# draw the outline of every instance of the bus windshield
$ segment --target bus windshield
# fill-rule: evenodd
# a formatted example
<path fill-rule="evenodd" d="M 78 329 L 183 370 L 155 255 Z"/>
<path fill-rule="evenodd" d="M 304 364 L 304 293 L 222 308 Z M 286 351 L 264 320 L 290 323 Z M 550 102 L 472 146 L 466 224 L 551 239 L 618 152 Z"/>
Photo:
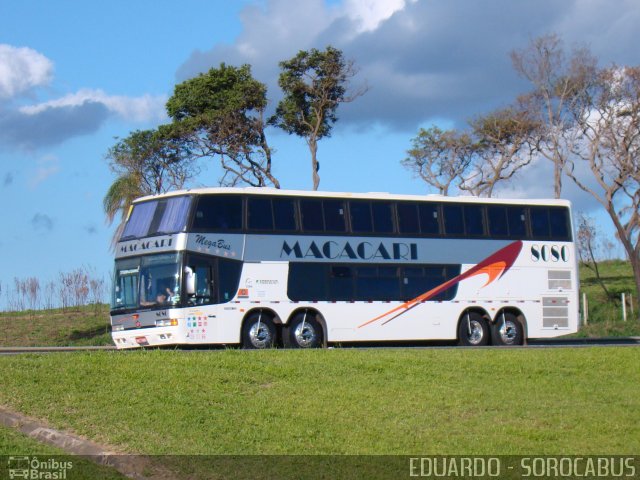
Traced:
<path fill-rule="evenodd" d="M 182 232 L 186 227 L 191 201 L 191 197 L 187 196 L 177 196 L 164 199 L 152 200 L 135 204 L 128 220 L 125 226 L 120 240 L 129 240 L 137 238 L 141 238 L 149 236 Z"/>
<path fill-rule="evenodd" d="M 141 307 L 159 307 L 164 308 L 177 305 L 180 301 L 180 277 L 181 253 L 169 253 L 117 260 L 115 267 L 114 287 L 111 308 L 115 310 L 134 309 Z"/>

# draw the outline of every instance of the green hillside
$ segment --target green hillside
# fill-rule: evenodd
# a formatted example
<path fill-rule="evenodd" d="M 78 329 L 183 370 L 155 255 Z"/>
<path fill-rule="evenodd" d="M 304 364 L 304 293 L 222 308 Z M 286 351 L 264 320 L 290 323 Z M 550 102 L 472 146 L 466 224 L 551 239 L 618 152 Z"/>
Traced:
<path fill-rule="evenodd" d="M 577 335 L 583 337 L 630 336 L 640 336 L 640 310 L 631 269 L 629 262 L 618 260 L 599 263 L 599 269 L 601 278 L 609 293 L 608 297 L 597 280 L 594 272 L 582 265 L 580 271 L 581 293 L 586 293 L 588 301 L 588 320 L 587 325 L 582 327 Z M 627 322 L 622 321 L 622 313 L 621 296 L 622 292 L 626 294 L 627 299 Z M 629 294 L 633 302 L 633 307 L 629 301 Z"/>

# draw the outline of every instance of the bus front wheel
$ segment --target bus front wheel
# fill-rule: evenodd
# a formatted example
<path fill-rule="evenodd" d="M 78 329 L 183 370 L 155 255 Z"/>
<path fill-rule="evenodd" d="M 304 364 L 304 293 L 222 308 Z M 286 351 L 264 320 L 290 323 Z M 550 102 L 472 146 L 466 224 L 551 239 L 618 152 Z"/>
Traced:
<path fill-rule="evenodd" d="M 523 345 L 524 333 L 522 325 L 513 313 L 502 313 L 498 318 L 493 328 L 493 336 L 494 344 L 499 345 Z"/>
<path fill-rule="evenodd" d="M 486 320 L 479 314 L 475 312 L 467 312 L 462 318 L 459 323 L 458 330 L 458 337 L 461 346 L 483 346 L 489 344 L 490 331 Z"/>
<path fill-rule="evenodd" d="M 320 348 L 323 344 L 323 332 L 322 327 L 313 314 L 306 312 L 301 312 L 294 317 L 286 330 L 285 341 L 285 346 L 292 348 Z"/>
<path fill-rule="evenodd" d="M 250 315 L 245 321 L 242 330 L 242 347 L 246 349 L 265 349 L 274 347 L 276 343 L 276 328 L 270 316 L 262 312 L 257 312 Z"/>

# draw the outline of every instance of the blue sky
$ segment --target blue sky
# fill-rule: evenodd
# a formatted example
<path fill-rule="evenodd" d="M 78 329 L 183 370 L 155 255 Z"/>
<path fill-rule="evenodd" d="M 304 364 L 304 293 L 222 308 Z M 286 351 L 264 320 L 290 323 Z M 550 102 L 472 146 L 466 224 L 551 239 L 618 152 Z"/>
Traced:
<path fill-rule="evenodd" d="M 15 277 L 37 276 L 42 280 L 54 279 L 59 272 L 86 265 L 107 278 L 111 270 L 110 240 L 114 227 L 106 224 L 101 201 L 113 178 L 104 156 L 116 137 L 125 137 L 133 130 L 153 127 L 165 121 L 164 104 L 175 84 L 221 63 L 252 65 L 254 76 L 268 86 L 271 106 L 280 98 L 277 86 L 278 62 L 294 55 L 298 50 L 334 44 L 361 67 L 355 82 L 366 82 L 371 88 L 366 95 L 339 110 L 340 119 L 331 137 L 320 142 L 321 189 L 333 191 L 387 191 L 397 193 L 428 193 L 427 187 L 399 165 L 419 127 L 434 124 L 458 127 L 474 115 L 505 104 L 528 87 L 513 73 L 508 56 L 511 49 L 524 47 L 531 38 L 550 32 L 560 33 L 569 46 L 575 42 L 587 44 L 603 63 L 640 64 L 639 39 L 640 5 L 637 1 L 579 0 L 480 0 L 453 2 L 446 0 L 286 0 L 240 1 L 194 0 L 113 0 L 108 2 L 25 0 L 0 0 L 0 200 L 4 228 L 0 240 L 0 284 L 5 292 Z M 284 188 L 309 189 L 311 185 L 309 155 L 304 141 L 270 129 L 269 142 L 275 149 L 275 172 Z M 552 195 L 547 166 L 541 165 L 504 194 L 537 197 Z M 193 186 L 215 185 L 220 174 L 212 160 Z M 564 192 L 581 210 L 590 211 L 596 206 L 571 187 Z"/>

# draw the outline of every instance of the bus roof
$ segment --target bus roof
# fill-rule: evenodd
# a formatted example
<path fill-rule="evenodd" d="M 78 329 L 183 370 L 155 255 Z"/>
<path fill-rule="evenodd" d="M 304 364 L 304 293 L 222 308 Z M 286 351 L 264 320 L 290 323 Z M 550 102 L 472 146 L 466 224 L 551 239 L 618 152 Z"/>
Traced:
<path fill-rule="evenodd" d="M 465 203 L 482 203 L 536 205 L 548 205 L 571 206 L 571 201 L 564 199 L 538 199 L 516 198 L 491 198 L 467 196 L 445 196 L 437 194 L 418 195 L 396 194 L 384 192 L 368 192 L 364 193 L 294 190 L 277 189 L 269 187 L 207 187 L 172 191 L 162 194 L 145 196 L 137 199 L 133 203 L 143 202 L 154 199 L 185 195 L 222 194 L 247 194 L 256 195 L 331 198 L 374 200 L 409 201 L 431 201 Z"/>

